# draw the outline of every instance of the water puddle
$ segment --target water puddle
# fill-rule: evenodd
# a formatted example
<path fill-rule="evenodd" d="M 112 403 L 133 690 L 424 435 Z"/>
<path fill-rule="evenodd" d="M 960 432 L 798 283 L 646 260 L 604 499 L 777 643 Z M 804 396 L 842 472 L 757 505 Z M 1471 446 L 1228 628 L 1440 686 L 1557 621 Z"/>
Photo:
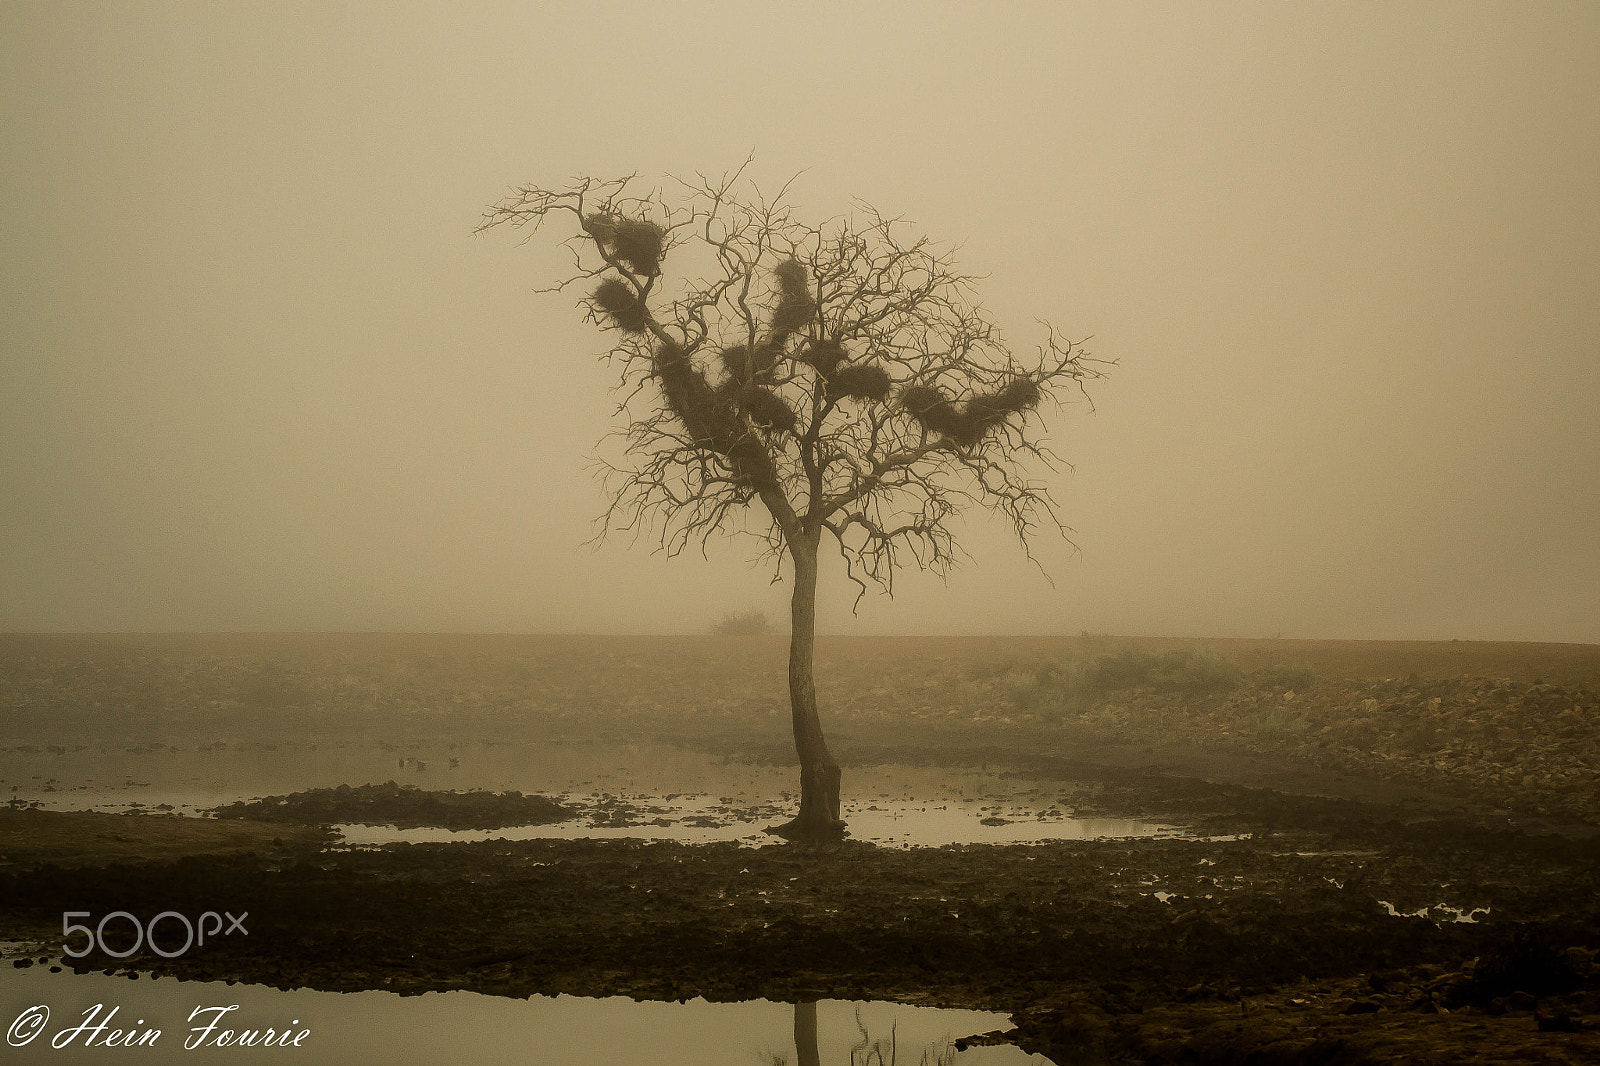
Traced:
<path fill-rule="evenodd" d="M 502 998 L 460 991 L 403 996 L 381 991 L 337 993 L 232 984 L 50 972 L 48 965 L 16 970 L 8 959 L 0 972 L 0 1025 L 7 1028 L 6 1062 L 26 1063 L 233 1061 L 274 1056 L 306 1066 L 381 1063 L 550 1064 L 554 1066 L 607 1066 L 635 1062 L 671 1066 L 1049 1066 L 1049 1060 L 1006 1045 L 954 1049 L 962 1037 L 1011 1027 L 1006 1014 L 910 1006 L 895 1003 L 829 1000 L 801 1005 L 764 1001 L 713 1003 L 700 999 L 679 1003 L 569 997 Z M 257 1042 L 242 1049 L 231 1044 L 248 1030 Z M 218 1039 L 231 1030 L 230 1046 L 217 1046 Z"/>
<path fill-rule="evenodd" d="M 398 745 L 383 743 L 209 745 L 186 749 L 169 747 L 0 750 L 0 784 L 17 801 L 49 809 L 197 813 L 232 802 L 317 788 L 395 782 L 431 790 L 512 790 L 549 795 L 581 813 L 572 821 L 483 832 L 342 825 L 343 842 L 351 846 L 491 839 L 621 838 L 770 843 L 764 829 L 788 819 L 797 805 L 794 768 L 742 762 L 667 744 L 553 740 L 547 743 Z M 1012 844 L 1060 840 L 1181 835 L 1177 827 L 1124 819 L 1075 818 L 1072 808 L 1088 791 L 1065 782 L 1044 782 L 1010 773 L 1005 767 L 961 768 L 891 765 L 849 767 L 842 811 L 853 839 L 889 846 L 939 846 L 964 843 Z"/>
<path fill-rule="evenodd" d="M 1427 918 L 1436 922 L 1446 922 L 1476 924 L 1479 915 L 1487 915 L 1491 913 L 1491 907 L 1460 908 L 1442 903 L 1409 911 L 1399 911 L 1391 901 L 1379 900 L 1379 904 L 1384 907 L 1389 916 Z"/>
<path fill-rule="evenodd" d="M 985 825 L 983 811 L 966 808 L 904 806 L 861 811 L 846 804 L 842 814 L 848 825 L 849 839 L 893 847 L 933 847 L 960 844 L 1014 844 L 1066 840 L 1182 836 L 1182 828 L 1122 819 L 1041 818 L 1029 816 L 1000 825 Z M 355 825 L 336 826 L 342 844 L 357 847 L 378 846 L 394 843 L 430 843 L 508 839 L 668 839 L 691 843 L 734 841 L 752 845 L 771 844 L 775 838 L 765 829 L 786 819 L 778 813 L 762 820 L 707 824 L 680 817 L 660 817 L 643 824 L 624 827 L 587 824 L 582 821 L 478 831 Z M 663 807 L 670 816 L 682 811 Z"/>

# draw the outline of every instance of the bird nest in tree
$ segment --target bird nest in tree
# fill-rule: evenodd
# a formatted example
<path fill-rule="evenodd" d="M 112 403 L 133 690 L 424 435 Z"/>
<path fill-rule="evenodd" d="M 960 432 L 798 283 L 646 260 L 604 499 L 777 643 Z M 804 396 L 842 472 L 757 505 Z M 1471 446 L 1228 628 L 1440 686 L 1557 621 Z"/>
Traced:
<path fill-rule="evenodd" d="M 647 220 L 624 219 L 612 214 L 594 213 L 585 217 L 583 224 L 586 231 L 600 242 L 610 256 L 625 263 L 633 273 L 644 275 L 658 274 L 665 247 L 665 234 L 661 227 Z"/>
<path fill-rule="evenodd" d="M 653 368 L 668 406 L 696 441 L 726 458 L 737 475 L 752 484 L 771 484 L 777 476 L 772 458 L 740 412 L 750 413 L 742 389 L 746 388 L 763 393 L 770 399 L 752 399 L 765 418 L 772 419 L 774 428 L 792 428 L 796 416 L 779 397 L 753 385 L 735 390 L 713 388 L 680 345 L 669 340 L 659 344 L 654 351 Z"/>
<path fill-rule="evenodd" d="M 617 278 L 608 278 L 601 282 L 592 295 L 594 302 L 611 320 L 618 328 L 630 333 L 643 333 L 647 328 L 648 314 L 645 306 L 629 284 Z"/>
<path fill-rule="evenodd" d="M 772 391 L 753 384 L 748 384 L 740 387 L 736 393 L 737 402 L 755 424 L 770 429 L 779 429 L 793 433 L 798 426 L 798 417 L 788 403 Z"/>
<path fill-rule="evenodd" d="M 801 329 L 810 322 L 815 313 L 816 307 L 810 295 L 803 291 L 793 294 L 786 292 L 782 295 L 771 316 L 771 329 L 774 336 L 788 336 Z"/>
<path fill-rule="evenodd" d="M 832 376 L 846 357 L 846 352 L 841 343 L 836 340 L 823 339 L 816 341 L 802 349 L 796 358 L 811 365 L 825 378 Z"/>
<path fill-rule="evenodd" d="M 779 299 L 770 316 L 770 345 L 780 348 L 789 337 L 809 323 L 816 313 L 816 304 L 808 289 L 808 275 L 805 266 L 791 258 L 778 264 L 773 271 L 779 286 Z"/>
<path fill-rule="evenodd" d="M 901 406 L 926 429 L 966 446 L 974 445 L 1012 414 L 1019 414 L 1035 406 L 1042 395 L 1037 383 L 1025 376 L 1018 375 L 996 392 L 974 395 L 962 407 L 957 407 L 936 386 L 926 385 L 911 386 L 903 390 L 900 397 Z"/>
<path fill-rule="evenodd" d="M 829 380 L 829 390 L 834 395 L 851 397 L 863 401 L 882 402 L 888 399 L 892 385 L 889 374 L 883 367 L 873 364 L 862 364 L 842 367 Z"/>
<path fill-rule="evenodd" d="M 808 274 L 805 266 L 793 258 L 789 258 L 778 264 L 773 271 L 778 280 L 781 291 L 787 294 L 805 295 L 807 290 Z"/>
<path fill-rule="evenodd" d="M 779 353 L 770 345 L 761 345 L 754 348 L 744 345 L 736 345 L 723 349 L 719 354 L 724 368 L 731 380 L 743 384 L 767 374 L 778 363 Z"/>

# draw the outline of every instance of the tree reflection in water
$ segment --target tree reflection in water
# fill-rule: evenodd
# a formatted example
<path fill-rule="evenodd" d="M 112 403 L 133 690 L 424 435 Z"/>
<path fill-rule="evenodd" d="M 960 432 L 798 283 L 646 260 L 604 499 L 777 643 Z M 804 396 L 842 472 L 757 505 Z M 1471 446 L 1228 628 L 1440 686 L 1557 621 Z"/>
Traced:
<path fill-rule="evenodd" d="M 947 1037 L 923 1047 L 916 1061 L 900 1062 L 897 1041 L 897 1026 L 891 1026 L 886 1038 L 873 1039 L 862 1019 L 860 1008 L 856 1007 L 855 1021 L 859 1036 L 859 1041 L 850 1048 L 849 1066 L 952 1066 L 956 1052 L 953 1042 Z M 817 1002 L 811 1001 L 794 1003 L 794 1020 L 795 1066 L 822 1066 L 818 1041 Z M 767 1066 L 789 1066 L 787 1056 L 768 1054 L 763 1057 Z"/>

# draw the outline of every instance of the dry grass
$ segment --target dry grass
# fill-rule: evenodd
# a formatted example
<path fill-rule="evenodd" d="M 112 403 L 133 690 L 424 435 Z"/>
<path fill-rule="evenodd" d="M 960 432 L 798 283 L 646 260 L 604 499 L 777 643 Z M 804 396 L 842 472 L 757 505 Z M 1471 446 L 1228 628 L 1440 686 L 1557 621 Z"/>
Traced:
<path fill-rule="evenodd" d="M 0 865 L 26 866 L 49 863 L 68 867 L 172 860 L 186 856 L 251 853 L 282 856 L 318 851 L 328 840 L 326 829 L 232 821 L 224 822 L 191 818 L 117 815 L 91 812 L 64 812 L 0 808 Z"/>

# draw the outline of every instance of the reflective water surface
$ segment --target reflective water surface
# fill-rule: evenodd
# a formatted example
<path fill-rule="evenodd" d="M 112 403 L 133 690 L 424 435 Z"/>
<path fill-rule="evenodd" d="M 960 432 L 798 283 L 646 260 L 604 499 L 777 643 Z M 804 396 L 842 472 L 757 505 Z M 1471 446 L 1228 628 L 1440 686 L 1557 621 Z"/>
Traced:
<path fill-rule="evenodd" d="M 379 990 L 346 994 L 240 985 L 48 972 L 47 965 L 18 970 L 7 960 L 0 975 L 0 1025 L 8 1030 L 5 1061 L 23 1063 L 285 1061 L 305 1066 L 402 1063 L 541 1064 L 545 1066 L 875 1066 L 1018 1066 L 1050 1062 L 1006 1045 L 955 1051 L 956 1038 L 1010 1027 L 1008 1016 L 996 1013 L 834 1000 L 799 1005 L 764 1001 L 671 1003 L 568 997 L 499 998 L 460 991 L 405 997 Z M 215 1046 L 227 1031 L 254 1034 L 254 1046 Z M 279 1046 L 305 1032 L 298 1046 Z"/>
<path fill-rule="evenodd" d="M 222 745 L 182 748 L 164 746 L 0 749 L 0 794 L 54 809 L 163 810 L 191 813 L 231 802 L 316 788 L 395 781 L 425 789 L 519 791 L 550 795 L 580 811 L 580 817 L 560 824 L 481 832 L 342 826 L 346 841 L 354 845 L 508 837 L 621 837 L 768 842 L 762 830 L 791 816 L 796 800 L 795 768 L 742 762 L 668 744 L 589 741 L 409 745 L 350 741 L 329 745 L 307 743 Z M 990 843 L 1160 835 L 1179 832 L 1174 827 L 1123 819 L 1076 818 L 1072 809 L 1085 790 L 1070 783 L 1032 779 L 998 767 L 932 767 L 889 764 L 848 768 L 842 807 L 853 838 L 896 846 Z"/>

